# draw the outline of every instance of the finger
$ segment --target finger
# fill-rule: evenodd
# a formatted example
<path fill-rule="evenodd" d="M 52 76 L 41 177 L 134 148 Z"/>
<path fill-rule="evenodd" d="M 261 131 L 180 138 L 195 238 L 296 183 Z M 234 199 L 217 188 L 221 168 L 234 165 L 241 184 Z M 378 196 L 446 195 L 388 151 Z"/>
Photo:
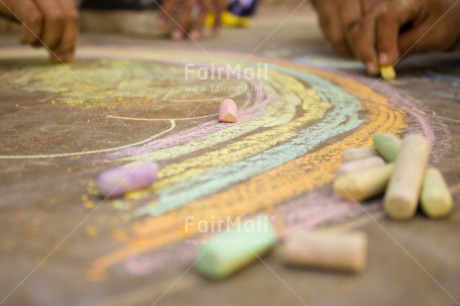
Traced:
<path fill-rule="evenodd" d="M 164 0 L 166 1 L 162 1 L 162 5 L 159 6 L 160 8 L 159 14 L 157 20 L 157 24 L 161 27 L 166 27 L 168 23 L 169 20 L 173 19 L 174 12 L 174 8 L 176 7 L 177 0 Z"/>
<path fill-rule="evenodd" d="M 337 52 L 343 55 L 350 55 L 351 53 L 347 42 L 341 28 L 339 16 L 337 10 L 336 6 L 323 2 L 319 2 L 319 20 L 321 29 L 323 33 L 326 38 Z"/>
<path fill-rule="evenodd" d="M 62 0 L 58 3 L 62 9 L 64 13 L 65 22 L 63 31 L 58 45 L 53 51 L 61 60 L 66 61 L 72 61 L 74 58 L 78 33 L 78 14 L 77 10 L 74 5 L 70 1 L 66 0 Z"/>
<path fill-rule="evenodd" d="M 362 16 L 362 9 L 360 0 L 352 0 L 350 1 L 344 1 L 340 2 L 340 6 L 339 10 L 340 14 L 340 20 L 343 32 L 348 45 L 353 50 L 353 42 L 351 32 L 355 25 L 358 23 Z"/>
<path fill-rule="evenodd" d="M 379 65 L 378 62 L 376 49 L 375 24 L 375 14 L 368 14 L 360 22 L 351 30 L 355 56 L 365 64 L 368 72 L 370 75 L 374 75 L 378 74 L 378 69 Z"/>
<path fill-rule="evenodd" d="M 171 36 L 173 40 L 180 40 L 184 37 L 184 32 L 187 32 L 187 29 L 191 18 L 192 12 L 195 2 L 194 0 L 185 0 L 187 1 L 183 1 L 179 16 L 177 21 L 178 23 L 175 30 L 173 31 Z"/>
<path fill-rule="evenodd" d="M 420 5 L 414 5 L 408 6 L 400 5 L 396 2 L 389 3 L 391 4 L 381 6 L 376 24 L 377 38 L 377 43 L 379 55 L 379 65 L 392 65 L 397 61 L 399 56 L 398 43 L 400 28 L 405 24 L 412 21 L 419 13 Z"/>
<path fill-rule="evenodd" d="M 444 50 L 455 44 L 455 38 L 449 37 L 447 31 L 432 29 L 432 22 L 427 22 L 416 26 L 400 34 L 398 44 L 399 52 L 403 58 L 413 54 L 434 51 Z M 430 32 L 430 36 L 426 34 Z"/>
<path fill-rule="evenodd" d="M 22 35 L 19 41 L 23 44 L 33 44 L 38 41 L 42 34 L 43 26 L 42 28 L 43 15 L 33 1 L 24 1 L 18 8 L 14 10 L 17 17 L 22 24 Z"/>
<path fill-rule="evenodd" d="M 215 19 L 214 23 L 213 28 L 214 33 L 217 33 L 221 27 L 222 25 L 222 17 L 224 10 L 225 12 L 227 2 L 224 0 L 219 0 L 215 1 Z"/>
<path fill-rule="evenodd" d="M 202 36 L 202 29 L 203 31 L 205 21 L 210 9 L 210 1 L 208 0 L 202 0 L 200 6 L 200 11 L 195 23 L 193 29 L 190 34 L 190 39 L 195 40 L 199 40 Z"/>
<path fill-rule="evenodd" d="M 62 10 L 56 0 L 34 0 L 44 17 L 44 28 L 41 37 L 42 43 L 51 49 L 56 48 L 60 38 L 63 31 L 64 19 L 64 15 Z"/>

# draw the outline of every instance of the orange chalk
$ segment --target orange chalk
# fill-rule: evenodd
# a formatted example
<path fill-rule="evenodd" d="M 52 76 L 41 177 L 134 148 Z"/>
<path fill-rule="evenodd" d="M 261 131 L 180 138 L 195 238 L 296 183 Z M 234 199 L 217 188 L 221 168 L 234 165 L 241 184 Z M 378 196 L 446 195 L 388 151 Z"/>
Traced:
<path fill-rule="evenodd" d="M 235 103 L 232 99 L 226 99 L 221 103 L 220 107 L 219 116 L 219 120 L 220 122 L 229 123 L 236 123 L 237 121 L 237 107 Z"/>

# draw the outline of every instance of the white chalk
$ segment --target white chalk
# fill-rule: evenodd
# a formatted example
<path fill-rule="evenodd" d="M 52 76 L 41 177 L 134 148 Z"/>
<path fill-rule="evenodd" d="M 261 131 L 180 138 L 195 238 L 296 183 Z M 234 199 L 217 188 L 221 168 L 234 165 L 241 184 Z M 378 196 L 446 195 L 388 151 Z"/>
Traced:
<path fill-rule="evenodd" d="M 365 268 L 367 255 L 367 238 L 364 233 L 358 232 L 346 233 L 342 233 L 322 231 L 303 231 L 288 236 L 282 247 L 282 256 L 285 262 L 290 265 L 304 267 L 309 267 L 343 271 L 360 272 Z"/>
<path fill-rule="evenodd" d="M 114 197 L 122 195 L 127 192 L 148 187 L 154 183 L 157 180 L 158 164 L 151 162 L 145 162 L 141 163 L 134 163 L 110 169 L 105 171 L 98 176 L 97 181 L 99 188 L 99 192 L 102 196 L 109 197 Z"/>
<path fill-rule="evenodd" d="M 228 123 L 233 123 L 237 122 L 237 107 L 235 103 L 232 99 L 226 99 L 221 103 L 219 113 L 219 119 L 221 122 Z"/>
<path fill-rule="evenodd" d="M 336 173 L 336 178 L 337 178 L 344 175 L 349 174 L 360 172 L 374 168 L 384 166 L 385 164 L 384 160 L 381 157 L 377 156 L 373 156 L 371 157 L 370 157 L 358 160 L 354 160 L 344 164 L 342 164 L 341 168 L 340 166 Z"/>
<path fill-rule="evenodd" d="M 355 160 L 375 156 L 377 155 L 376 149 L 373 147 L 369 148 L 364 147 L 360 148 L 352 148 L 345 150 L 342 154 L 342 162 L 345 163 Z"/>
<path fill-rule="evenodd" d="M 395 163 L 395 167 L 386 191 L 384 199 L 384 208 L 387 215 L 391 218 L 397 220 L 404 220 L 409 219 L 415 214 L 417 207 L 427 164 L 429 158 L 430 148 L 428 140 L 423 135 L 410 135 L 404 138 Z"/>
<path fill-rule="evenodd" d="M 425 175 L 424 183 L 422 188 L 421 199 L 421 207 L 423 211 L 428 217 L 433 218 L 440 218 L 444 217 L 449 214 L 452 210 L 453 206 L 453 199 L 448 187 L 441 173 L 438 169 L 434 168 L 428 168 Z"/>

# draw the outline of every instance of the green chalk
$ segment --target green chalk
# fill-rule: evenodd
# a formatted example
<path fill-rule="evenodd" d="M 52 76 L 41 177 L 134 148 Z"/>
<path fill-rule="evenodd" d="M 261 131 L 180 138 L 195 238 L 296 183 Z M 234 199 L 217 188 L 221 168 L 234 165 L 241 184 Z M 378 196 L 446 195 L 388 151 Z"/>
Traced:
<path fill-rule="evenodd" d="M 212 237 L 210 241 L 200 247 L 199 252 L 199 256 L 195 264 L 195 268 L 204 275 L 212 279 L 220 279 L 228 276 L 248 265 L 255 260 L 269 251 L 277 242 L 276 234 L 268 215 L 262 214 L 243 222 L 239 222 L 230 230 Z"/>
<path fill-rule="evenodd" d="M 438 169 L 434 168 L 428 168 L 425 173 L 425 177 L 421 195 L 421 207 L 423 211 L 428 217 L 433 218 L 441 218 L 449 214 L 453 207 L 453 201 L 452 196 L 446 183 L 441 173 Z"/>
<path fill-rule="evenodd" d="M 401 139 L 394 135 L 385 133 L 378 133 L 374 135 L 373 140 L 377 151 L 386 161 L 390 163 L 395 161 L 398 155 L 398 153 L 402 143 Z"/>

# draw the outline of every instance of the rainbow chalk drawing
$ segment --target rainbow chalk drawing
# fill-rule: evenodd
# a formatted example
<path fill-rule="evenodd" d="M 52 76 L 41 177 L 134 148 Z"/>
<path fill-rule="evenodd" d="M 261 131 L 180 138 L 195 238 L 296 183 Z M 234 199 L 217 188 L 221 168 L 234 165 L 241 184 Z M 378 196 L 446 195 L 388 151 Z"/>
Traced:
<path fill-rule="evenodd" d="M 341 153 L 348 148 L 372 146 L 372 135 L 378 132 L 402 134 L 410 122 L 401 98 L 391 98 L 346 75 L 286 62 L 229 53 L 204 54 L 170 50 L 86 47 L 79 50 L 80 65 L 71 68 L 38 66 L 18 72 L 9 70 L 0 74 L 1 86 L 25 87 L 29 91 L 45 89 L 53 93 L 48 103 L 83 114 L 96 111 L 107 125 L 107 140 L 114 136 L 115 142 L 89 142 L 73 151 L 68 148 L 54 148 L 53 152 L 0 151 L 0 159 L 55 158 L 70 158 L 80 156 L 113 164 L 156 161 L 161 165 L 156 183 L 147 189 L 128 193 L 122 201 L 137 202 L 127 207 L 127 230 L 113 232 L 119 247 L 94 259 L 86 274 L 88 280 L 99 281 L 110 275 L 110 269 L 124 267 L 126 272 L 138 275 L 141 266 L 150 271 L 161 268 L 161 264 L 149 260 L 169 260 L 160 252 L 177 248 L 184 250 L 184 239 L 207 236 L 193 226 L 184 231 L 184 219 L 190 217 L 210 223 L 241 217 L 248 218 L 256 213 L 268 212 L 277 219 L 279 234 L 303 227 L 313 227 L 324 221 L 343 218 L 358 208 L 336 197 L 316 194 L 316 189 L 330 183 L 341 162 Z M 227 98 L 234 100 L 238 107 L 238 124 L 220 124 L 216 113 L 222 100 Z M 144 130 L 152 130 L 123 143 L 111 133 L 110 126 L 145 124 Z M 35 50 L 21 49 L 17 50 L 0 50 L 0 55 L 14 59 L 45 58 L 46 54 Z M 202 79 L 198 73 L 228 66 L 257 71 L 252 76 L 232 69 L 220 78 Z M 424 132 L 431 132 L 423 121 Z M 100 80 L 97 87 L 90 80 Z"/>

